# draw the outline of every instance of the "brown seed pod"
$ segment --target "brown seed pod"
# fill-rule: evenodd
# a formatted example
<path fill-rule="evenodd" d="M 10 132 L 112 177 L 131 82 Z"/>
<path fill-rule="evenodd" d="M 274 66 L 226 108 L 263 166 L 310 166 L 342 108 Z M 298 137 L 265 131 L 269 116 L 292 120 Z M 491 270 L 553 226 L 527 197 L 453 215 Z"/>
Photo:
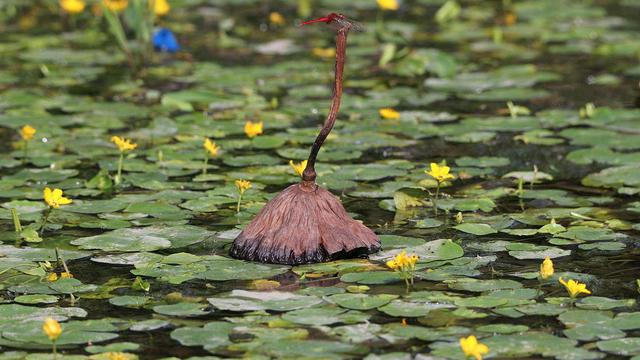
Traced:
<path fill-rule="evenodd" d="M 312 147 L 307 164 L 302 176 L 302 182 L 288 187 L 269 202 L 235 240 L 230 251 L 231 256 L 247 260 L 291 265 L 327 261 L 341 258 L 365 256 L 380 249 L 380 241 L 373 231 L 349 217 L 339 199 L 327 190 L 315 184 L 316 175 L 315 166 L 316 157 L 324 141 L 332 129 L 336 119 L 342 95 L 343 72 L 346 55 L 346 42 L 348 32 L 354 25 L 343 15 L 333 13 L 325 17 L 304 23 L 324 22 L 333 26 L 336 31 L 336 56 L 334 89 L 332 103 L 325 123 Z"/>

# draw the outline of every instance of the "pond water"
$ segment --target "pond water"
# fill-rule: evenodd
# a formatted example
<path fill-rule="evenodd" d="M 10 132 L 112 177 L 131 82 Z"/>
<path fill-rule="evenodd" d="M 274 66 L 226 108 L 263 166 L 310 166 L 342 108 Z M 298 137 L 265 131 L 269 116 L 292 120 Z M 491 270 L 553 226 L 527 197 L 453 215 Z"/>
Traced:
<path fill-rule="evenodd" d="M 406 0 L 396 9 L 381 9 L 385 2 L 323 0 L 308 2 L 174 0 L 170 12 L 151 21 L 174 32 L 182 49 L 176 53 L 154 52 L 130 69 L 97 3 L 74 15 L 61 10 L 57 1 L 4 0 L 0 5 L 0 281 L 0 359 L 51 358 L 51 343 L 42 330 L 43 319 L 51 316 L 63 325 L 56 346 L 65 358 L 129 359 L 176 358 L 272 358 L 465 359 L 459 340 L 472 335 L 489 348 L 484 358 L 640 359 L 640 109 L 640 4 L 636 1 L 507 0 L 499 1 Z M 228 250 L 234 238 L 272 196 L 300 179 L 288 162 L 305 160 L 330 104 L 335 33 L 322 24 L 301 28 L 298 22 L 337 10 L 361 21 L 368 30 L 349 34 L 343 104 L 335 127 L 318 158 L 318 184 L 338 195 L 350 215 L 377 232 L 383 249 L 369 258 L 294 266 L 258 264 L 229 258 Z M 419 257 L 414 269 L 404 276 L 386 264 L 403 250 Z M 61 189 L 72 202 L 52 209 L 43 198 L 44 187 Z M 426 173 L 432 163 L 449 166 L 453 178 L 440 184 Z M 572 299 L 559 279 L 584 283 L 588 292 Z M 131 41 L 134 0 L 118 15 Z M 248 121 L 264 123 L 264 133 L 250 139 L 243 130 Z M 130 139 L 137 147 L 119 152 L 112 135 Z M 554 273 L 542 280 L 539 270 L 546 257 L 553 261 Z M 239 201 L 235 180 L 252 182 Z M 207 137 L 220 149 L 214 156 L 202 146 Z M 27 124 L 37 130 L 33 136 L 20 137 Z M 22 231 L 17 233 L 12 209 L 20 220 Z M 116 176 L 122 154 L 122 177 Z"/>

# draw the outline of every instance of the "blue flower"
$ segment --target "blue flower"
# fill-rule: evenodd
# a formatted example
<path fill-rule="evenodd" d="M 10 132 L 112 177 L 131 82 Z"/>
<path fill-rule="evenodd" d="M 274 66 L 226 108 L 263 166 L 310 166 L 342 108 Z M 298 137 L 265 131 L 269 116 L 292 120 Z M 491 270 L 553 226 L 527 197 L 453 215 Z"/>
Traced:
<path fill-rule="evenodd" d="M 152 38 L 152 42 L 155 49 L 159 51 L 172 53 L 176 52 L 180 50 L 180 46 L 175 36 L 169 29 L 165 28 L 158 28 L 154 33 Z"/>

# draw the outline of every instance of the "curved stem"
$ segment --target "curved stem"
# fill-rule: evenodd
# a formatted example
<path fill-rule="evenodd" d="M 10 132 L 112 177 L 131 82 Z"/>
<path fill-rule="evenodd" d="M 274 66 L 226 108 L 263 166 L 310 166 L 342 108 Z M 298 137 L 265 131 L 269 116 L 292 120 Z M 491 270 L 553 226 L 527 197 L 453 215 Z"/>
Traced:
<path fill-rule="evenodd" d="M 313 185 L 317 175 L 315 169 L 315 163 L 317 155 L 322 145 L 329 134 L 333 127 L 339 110 L 343 88 L 343 73 L 346 55 L 346 44 L 349 27 L 344 27 L 338 30 L 336 37 L 336 50 L 335 73 L 335 78 L 333 96 L 331 106 L 323 127 L 317 137 L 312 146 L 308 161 L 302 177 L 303 184 Z"/>
<path fill-rule="evenodd" d="M 433 199 L 433 203 L 434 213 L 436 217 L 438 214 L 438 210 L 437 201 L 439 196 L 440 186 L 440 181 L 438 181 L 437 184 L 435 195 Z"/>
<path fill-rule="evenodd" d="M 48 207 L 45 211 L 46 211 L 44 217 L 40 230 L 40 236 L 42 236 L 44 232 L 46 225 L 52 209 L 50 208 L 52 207 Z"/>
<path fill-rule="evenodd" d="M 29 141 L 25 140 L 24 143 L 24 152 L 22 162 L 23 165 L 27 163 L 28 159 L 28 147 Z"/>
<path fill-rule="evenodd" d="M 207 174 L 207 170 L 209 157 L 208 153 L 205 152 L 204 165 L 203 163 L 202 175 L 206 175 Z"/>

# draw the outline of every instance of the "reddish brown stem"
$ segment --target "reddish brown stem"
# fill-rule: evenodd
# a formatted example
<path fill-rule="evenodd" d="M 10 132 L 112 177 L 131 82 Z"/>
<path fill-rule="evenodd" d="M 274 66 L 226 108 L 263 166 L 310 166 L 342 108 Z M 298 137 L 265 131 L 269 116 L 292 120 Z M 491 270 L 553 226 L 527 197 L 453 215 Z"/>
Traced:
<path fill-rule="evenodd" d="M 311 150 L 306 167 L 303 173 L 302 180 L 303 186 L 309 188 L 315 185 L 316 174 L 315 167 L 316 158 L 320 149 L 333 127 L 338 113 L 341 101 L 343 89 L 343 73 L 346 56 L 346 48 L 347 36 L 350 26 L 345 26 L 337 30 L 336 43 L 335 77 L 333 95 L 331 106 L 323 127 L 313 144 Z"/>

